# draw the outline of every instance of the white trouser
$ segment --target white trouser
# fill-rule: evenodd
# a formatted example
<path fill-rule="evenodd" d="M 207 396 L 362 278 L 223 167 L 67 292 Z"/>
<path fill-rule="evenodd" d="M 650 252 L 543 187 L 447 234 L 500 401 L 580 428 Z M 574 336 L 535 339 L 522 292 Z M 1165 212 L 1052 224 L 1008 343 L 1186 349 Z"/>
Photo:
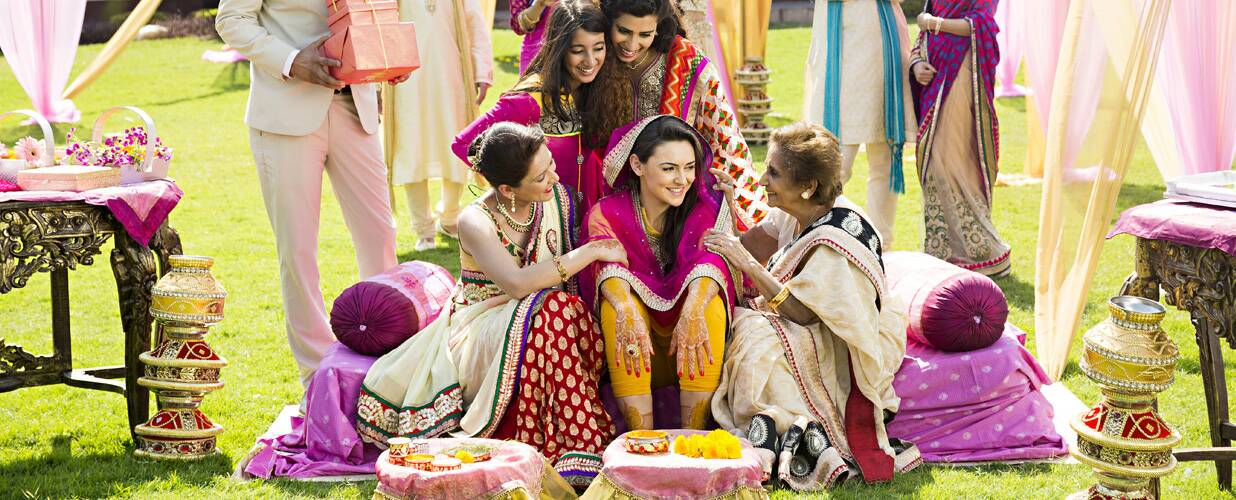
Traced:
<path fill-rule="evenodd" d="M 893 241 L 896 206 L 898 194 L 890 190 L 891 166 L 892 155 L 890 146 L 886 143 L 870 143 L 865 145 L 869 167 L 869 174 L 867 186 L 867 194 L 866 215 L 880 235 L 885 250 L 891 249 Z M 844 145 L 842 149 L 843 159 L 843 182 L 848 182 L 852 175 L 852 166 L 861 145 Z"/>
<path fill-rule="evenodd" d="M 434 217 L 430 209 L 429 180 L 403 185 L 411 214 L 413 228 L 420 239 L 427 239 L 435 236 Z M 465 184 L 453 182 L 442 179 L 442 198 L 439 209 L 441 216 L 441 224 L 452 228 L 456 225 L 458 216 L 461 211 L 460 201 Z"/>
<path fill-rule="evenodd" d="M 302 383 L 307 386 L 325 351 L 335 339 L 329 323 L 320 286 L 317 259 L 320 209 L 324 170 L 330 177 L 332 186 L 353 241 L 361 280 L 397 265 L 395 226 L 390 206 L 386 169 L 378 136 L 363 131 L 350 95 L 336 95 L 323 123 L 316 131 L 304 136 L 288 136 L 250 129 L 250 139 L 266 209 L 276 240 L 287 334 L 293 356 L 300 368 Z"/>

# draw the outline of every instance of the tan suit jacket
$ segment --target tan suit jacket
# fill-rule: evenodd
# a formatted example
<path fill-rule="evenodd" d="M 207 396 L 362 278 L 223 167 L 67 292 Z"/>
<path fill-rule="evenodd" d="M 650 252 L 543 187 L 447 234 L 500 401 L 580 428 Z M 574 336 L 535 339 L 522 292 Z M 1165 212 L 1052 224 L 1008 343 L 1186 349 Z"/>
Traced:
<path fill-rule="evenodd" d="M 283 76 L 284 67 L 293 52 L 309 45 L 328 33 L 326 0 L 221 0 L 216 21 L 216 29 L 224 41 L 251 61 L 251 87 L 245 121 L 252 128 L 271 133 L 294 136 L 304 136 L 317 130 L 325 119 L 333 97 L 332 89 Z M 372 135 L 379 130 L 376 90 L 373 84 L 352 85 L 352 95 L 363 130 Z"/>

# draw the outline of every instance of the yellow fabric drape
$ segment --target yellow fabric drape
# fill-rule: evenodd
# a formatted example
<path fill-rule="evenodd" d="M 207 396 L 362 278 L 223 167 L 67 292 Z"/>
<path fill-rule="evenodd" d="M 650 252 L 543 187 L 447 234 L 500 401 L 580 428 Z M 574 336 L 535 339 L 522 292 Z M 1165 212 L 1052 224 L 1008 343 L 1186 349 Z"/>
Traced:
<path fill-rule="evenodd" d="M 722 76 L 728 78 L 736 100 L 743 96 L 732 75 L 745 64 L 745 59 L 750 56 L 764 57 L 771 12 L 771 0 L 712 0 L 713 11 L 717 26 L 717 33 L 724 55 L 725 63 L 731 74 Z"/>
<path fill-rule="evenodd" d="M 1025 96 L 1027 141 L 1026 154 L 1024 173 L 1028 177 L 1041 179 L 1043 175 L 1043 164 L 1046 145 L 1042 125 L 1042 115 L 1039 109 L 1039 103 L 1034 94 Z"/>
<path fill-rule="evenodd" d="M 1138 133 L 1149 95 L 1170 0 L 1148 0 L 1138 3 L 1121 0 L 1084 0 L 1071 3 L 1055 81 L 1047 131 L 1043 192 L 1036 263 L 1035 318 L 1038 359 L 1053 381 L 1062 376 L 1074 337 L 1080 327 L 1081 315 L 1129 161 L 1139 138 Z"/>
<path fill-rule="evenodd" d="M 163 0 L 141 0 L 122 24 L 118 30 L 109 40 L 103 49 L 66 89 L 63 94 L 62 99 L 71 99 L 87 87 L 107 69 L 134 38 L 142 27 L 149 21 Z"/>

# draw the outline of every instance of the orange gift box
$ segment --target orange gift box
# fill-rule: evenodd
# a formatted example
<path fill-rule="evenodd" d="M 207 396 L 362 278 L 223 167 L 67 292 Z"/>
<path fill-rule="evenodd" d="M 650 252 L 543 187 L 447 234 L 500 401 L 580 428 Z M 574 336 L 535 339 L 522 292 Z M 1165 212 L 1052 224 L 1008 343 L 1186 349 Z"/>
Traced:
<path fill-rule="evenodd" d="M 389 24 L 349 25 L 341 32 L 334 33 L 323 46 L 326 56 L 341 60 L 341 67 L 329 69 L 333 77 L 348 84 L 383 82 L 407 74 L 420 67 L 415 30 L 412 22 L 401 22 Z"/>
<path fill-rule="evenodd" d="M 331 13 L 328 18 L 328 25 L 332 34 L 343 32 L 347 27 L 355 25 L 384 24 L 394 24 L 400 22 L 398 2 L 394 0 L 367 0 L 363 1 L 351 0 L 341 0 L 331 4 Z"/>

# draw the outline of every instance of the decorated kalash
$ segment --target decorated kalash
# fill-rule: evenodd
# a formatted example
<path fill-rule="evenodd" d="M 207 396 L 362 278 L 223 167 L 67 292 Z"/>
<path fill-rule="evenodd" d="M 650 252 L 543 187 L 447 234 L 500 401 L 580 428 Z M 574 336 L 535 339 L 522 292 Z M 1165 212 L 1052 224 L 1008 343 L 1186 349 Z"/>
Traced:
<path fill-rule="evenodd" d="M 135 430 L 138 440 L 135 455 L 146 458 L 191 460 L 203 458 L 218 453 L 215 441 L 224 428 L 210 419 L 198 408 L 205 395 L 224 387 L 219 371 L 228 364 L 205 340 L 209 327 L 222 321 L 224 303 L 227 293 L 210 271 L 214 260 L 208 257 L 177 255 L 169 257 L 170 271 L 156 283 L 152 290 L 151 314 L 156 319 L 158 336 L 155 349 L 140 355 L 145 375 L 137 382 L 155 392 L 159 410 L 144 424 L 138 425 Z"/>
<path fill-rule="evenodd" d="M 1084 373 L 1100 385 L 1103 399 L 1098 405 L 1073 419 L 1071 425 L 1078 435 L 1077 446 L 1071 450 L 1074 457 L 1095 469 L 1096 485 L 1068 497 L 1073 500 L 1135 500 L 1157 498 L 1151 487 L 1151 481 L 1170 474 L 1178 463 L 1171 450 L 1181 439 L 1181 435 L 1163 420 L 1154 404 L 1156 395 L 1170 387 L 1174 380 L 1174 369 L 1179 357 L 1178 348 L 1159 326 L 1166 311 L 1158 302 L 1134 296 L 1117 296 L 1108 301 L 1110 318 L 1089 331 L 1084 337 L 1085 350 L 1081 366 Z"/>

